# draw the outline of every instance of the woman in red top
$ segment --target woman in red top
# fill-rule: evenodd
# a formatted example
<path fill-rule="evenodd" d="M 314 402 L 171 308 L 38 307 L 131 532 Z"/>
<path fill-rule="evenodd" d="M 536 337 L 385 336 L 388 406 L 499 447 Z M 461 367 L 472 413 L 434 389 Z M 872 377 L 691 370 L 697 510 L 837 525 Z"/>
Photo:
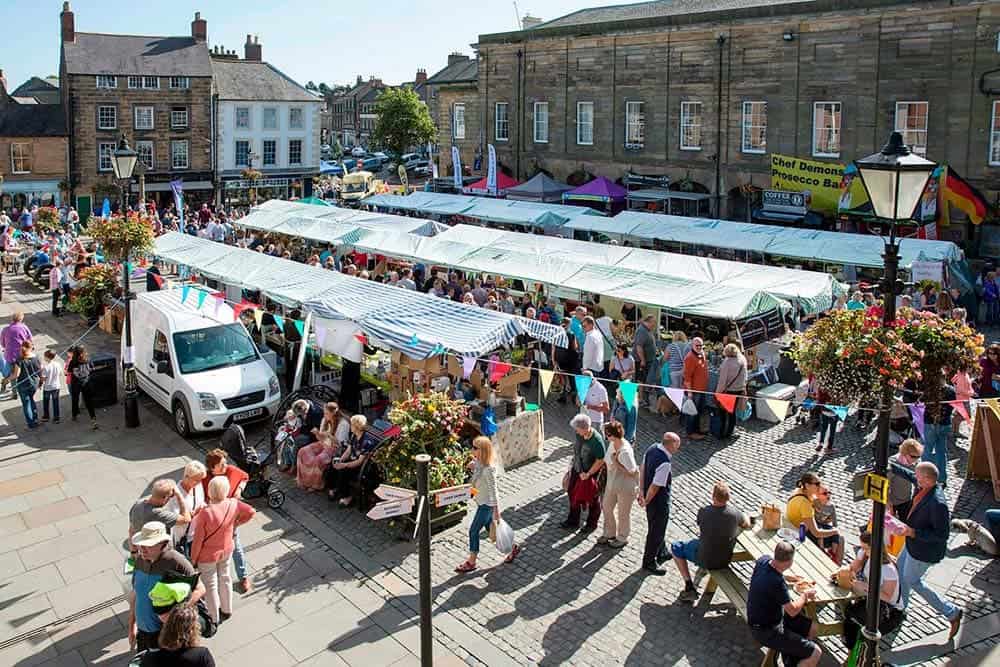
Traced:
<path fill-rule="evenodd" d="M 192 521 L 191 562 L 196 565 L 206 589 L 206 603 L 210 614 L 216 623 L 229 618 L 232 613 L 232 585 L 229 567 L 229 561 L 234 549 L 234 529 L 248 521 L 255 515 L 255 510 L 243 501 L 230 497 L 230 486 L 228 478 L 220 474 L 209 481 L 207 494 L 208 504 Z"/>
<path fill-rule="evenodd" d="M 229 490 L 228 497 L 241 499 L 243 489 L 248 479 L 247 473 L 236 466 L 227 463 L 227 455 L 225 451 L 220 449 L 214 449 L 206 455 L 205 464 L 209 474 L 203 481 L 206 498 L 208 494 L 208 486 L 212 478 L 223 475 L 229 482 Z M 238 590 L 245 595 L 251 591 L 251 585 L 247 573 L 246 562 L 243 548 L 240 540 L 238 530 L 234 534 L 233 564 L 236 570 L 238 582 Z"/>

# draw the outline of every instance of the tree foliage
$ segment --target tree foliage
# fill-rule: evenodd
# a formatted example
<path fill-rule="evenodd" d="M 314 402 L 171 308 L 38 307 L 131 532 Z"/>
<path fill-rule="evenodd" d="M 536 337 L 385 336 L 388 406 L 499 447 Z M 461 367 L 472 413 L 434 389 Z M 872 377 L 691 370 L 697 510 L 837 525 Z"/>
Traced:
<path fill-rule="evenodd" d="M 423 145 L 436 137 L 437 131 L 426 106 L 415 92 L 407 88 L 390 88 L 384 90 L 376 100 L 376 121 L 372 139 L 376 144 L 400 156 L 412 147 Z"/>
<path fill-rule="evenodd" d="M 305 86 L 306 90 L 314 91 L 318 90 L 316 85 L 313 81 L 309 80 Z"/>

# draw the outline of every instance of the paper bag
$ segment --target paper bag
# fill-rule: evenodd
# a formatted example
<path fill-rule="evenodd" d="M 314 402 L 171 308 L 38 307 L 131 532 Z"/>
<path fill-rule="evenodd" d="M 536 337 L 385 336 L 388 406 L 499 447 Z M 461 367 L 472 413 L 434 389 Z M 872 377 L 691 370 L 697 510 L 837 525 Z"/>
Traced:
<path fill-rule="evenodd" d="M 761 511 L 762 525 L 765 530 L 778 530 L 781 526 L 781 518 L 782 514 L 780 508 L 773 504 L 762 504 Z"/>

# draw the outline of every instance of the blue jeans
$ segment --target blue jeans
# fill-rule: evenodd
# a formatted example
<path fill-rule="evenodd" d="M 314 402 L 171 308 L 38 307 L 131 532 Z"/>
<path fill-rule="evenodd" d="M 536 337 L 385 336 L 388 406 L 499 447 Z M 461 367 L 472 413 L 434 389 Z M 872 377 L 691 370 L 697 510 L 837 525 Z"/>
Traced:
<path fill-rule="evenodd" d="M 38 415 L 37 406 L 34 398 L 35 390 L 31 389 L 23 390 L 19 388 L 17 392 L 22 404 L 22 408 L 28 427 L 33 428 L 38 425 Z"/>
<path fill-rule="evenodd" d="M 700 432 L 700 416 L 704 408 L 706 398 L 705 394 L 698 393 L 696 394 L 692 394 L 692 399 L 697 409 L 697 413 L 693 415 L 685 415 L 686 419 L 686 430 L 688 435 Z"/>
<path fill-rule="evenodd" d="M 924 423 L 924 449 L 921 460 L 933 462 L 938 469 L 938 482 L 944 484 L 947 478 L 947 455 L 948 439 L 951 433 L 951 424 L 938 424 Z"/>
<path fill-rule="evenodd" d="M 905 546 L 898 559 L 897 564 L 900 576 L 900 601 L 904 609 L 907 607 L 911 590 L 916 592 L 934 609 L 950 621 L 955 619 L 960 612 L 959 608 L 948 600 L 943 599 L 923 582 L 923 576 L 934 564 L 921 561 L 910 556 Z"/>
<path fill-rule="evenodd" d="M 237 528 L 234 532 L 234 549 L 232 555 L 232 559 L 237 576 L 237 580 L 241 581 L 247 577 L 246 561 L 244 552 Z"/>
<path fill-rule="evenodd" d="M 59 390 L 43 390 L 43 417 L 47 419 L 50 414 L 49 406 L 52 405 L 52 417 L 57 421 L 60 419 Z"/>
<path fill-rule="evenodd" d="M 480 533 L 483 529 L 487 529 L 491 524 L 493 517 L 494 508 L 487 505 L 479 505 L 477 509 L 469 529 L 470 549 L 470 553 L 474 554 L 478 554 L 480 549 Z"/>

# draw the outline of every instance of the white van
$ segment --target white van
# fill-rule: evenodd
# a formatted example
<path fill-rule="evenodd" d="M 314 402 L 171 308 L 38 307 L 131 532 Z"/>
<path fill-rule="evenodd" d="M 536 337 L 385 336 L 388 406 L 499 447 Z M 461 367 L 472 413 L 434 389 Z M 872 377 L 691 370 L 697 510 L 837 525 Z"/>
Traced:
<path fill-rule="evenodd" d="M 197 290 L 192 289 L 185 302 L 181 302 L 182 289 L 174 289 L 137 294 L 131 306 L 134 359 L 139 388 L 172 414 L 175 430 L 184 437 L 194 432 L 225 429 L 232 423 L 263 419 L 273 415 L 281 400 L 280 386 L 276 375 L 261 355 L 243 324 L 235 320 L 231 306 L 212 297 L 205 298 L 202 308 L 198 308 Z"/>

